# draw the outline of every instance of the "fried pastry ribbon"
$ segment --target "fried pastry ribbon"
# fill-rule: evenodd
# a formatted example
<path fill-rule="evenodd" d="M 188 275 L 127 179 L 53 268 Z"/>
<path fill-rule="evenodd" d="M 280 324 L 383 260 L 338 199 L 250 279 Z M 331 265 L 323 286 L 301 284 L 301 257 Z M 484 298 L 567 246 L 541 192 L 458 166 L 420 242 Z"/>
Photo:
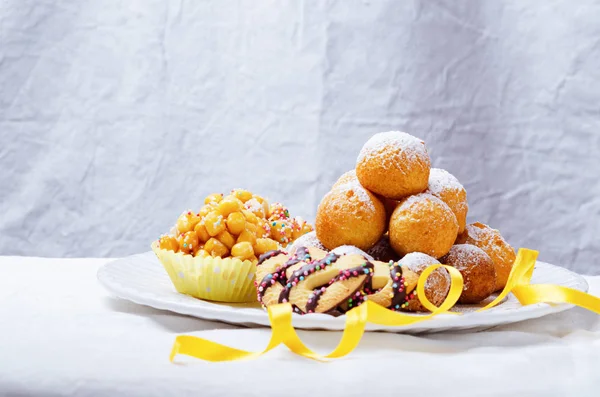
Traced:
<path fill-rule="evenodd" d="M 292 325 L 292 307 L 288 302 L 268 307 L 268 313 L 271 326 L 271 338 L 267 346 L 263 351 L 251 352 L 234 348 L 205 339 L 187 335 L 177 336 L 170 357 L 171 362 L 179 353 L 212 362 L 229 361 L 257 358 L 283 343 L 296 354 L 315 360 L 327 360 L 342 357 L 353 351 L 360 342 L 367 323 L 391 326 L 403 326 L 426 321 L 439 314 L 461 314 L 449 312 L 458 300 L 463 288 L 463 280 L 459 271 L 450 266 L 435 264 L 427 268 L 420 276 L 417 286 L 417 296 L 421 302 L 431 313 L 424 316 L 416 316 L 392 311 L 367 300 L 365 303 L 347 312 L 345 326 L 340 342 L 332 352 L 326 355 L 317 354 L 306 346 L 300 339 Z M 519 251 L 505 288 L 496 299 L 477 311 L 485 311 L 499 304 L 511 291 L 523 306 L 538 303 L 566 303 L 576 305 L 600 314 L 600 298 L 567 287 L 545 284 L 530 284 L 538 252 L 523 248 Z M 424 290 L 427 277 L 439 267 L 444 267 L 449 271 L 451 279 L 451 288 L 444 302 L 438 308 L 426 299 Z"/>

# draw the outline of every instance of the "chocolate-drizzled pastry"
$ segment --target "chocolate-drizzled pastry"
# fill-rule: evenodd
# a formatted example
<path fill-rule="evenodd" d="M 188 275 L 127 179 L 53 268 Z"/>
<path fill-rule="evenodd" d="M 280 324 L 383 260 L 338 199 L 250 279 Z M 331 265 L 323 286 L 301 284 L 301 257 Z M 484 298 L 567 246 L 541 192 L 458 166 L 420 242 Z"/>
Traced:
<path fill-rule="evenodd" d="M 339 304 L 346 301 L 353 295 L 360 292 L 364 285 L 369 285 L 373 274 L 374 265 L 361 255 L 338 255 L 332 252 L 328 253 L 315 247 L 299 247 L 290 254 L 275 251 L 266 253 L 260 258 L 256 274 L 258 299 L 265 306 L 288 302 L 292 304 L 296 313 L 328 313 L 334 315 L 343 314 L 338 309 Z"/>
<path fill-rule="evenodd" d="M 372 290 L 365 290 L 366 298 L 380 305 L 395 311 L 404 310 L 408 307 L 408 301 L 414 298 L 416 294 L 416 288 L 418 280 L 418 275 L 414 272 L 396 262 L 391 261 L 388 263 L 374 261 L 375 269 L 372 284 Z"/>
<path fill-rule="evenodd" d="M 291 267 L 303 263 L 310 262 L 312 255 L 320 256 L 324 251 L 311 247 L 299 247 L 290 254 L 280 251 L 270 251 L 262 255 L 259 259 L 256 271 L 256 281 L 257 297 L 259 302 L 264 306 L 268 306 L 279 303 L 279 296 L 287 283 L 286 270 Z"/>
<path fill-rule="evenodd" d="M 265 306 L 288 302 L 292 304 L 294 311 L 299 314 L 316 313 L 323 313 L 338 316 L 368 300 L 395 311 L 425 311 L 416 298 L 416 288 L 421 268 L 415 270 L 410 267 L 412 261 L 389 262 L 374 261 L 359 254 L 339 254 L 335 252 L 327 252 L 314 247 L 299 247 L 290 254 L 276 251 L 267 253 L 261 256 L 257 270 L 257 291 L 260 302 Z M 428 282 L 425 287 L 427 297 L 433 297 L 428 289 L 440 287 L 439 283 Z M 442 299 L 447 292 L 447 285 L 443 285 L 444 291 L 439 292 Z M 440 304 L 439 299 L 433 299 L 433 304 Z M 431 264 L 438 262 L 432 258 Z"/>
<path fill-rule="evenodd" d="M 288 269 L 288 282 L 280 298 L 283 302 L 289 296 L 289 301 L 295 304 L 303 313 L 324 313 L 336 308 L 340 304 L 362 288 L 365 283 L 371 279 L 373 272 L 373 264 L 360 255 L 349 255 L 339 256 L 334 253 L 328 253 L 325 257 L 319 260 L 315 260 L 308 264 L 297 269 Z"/>

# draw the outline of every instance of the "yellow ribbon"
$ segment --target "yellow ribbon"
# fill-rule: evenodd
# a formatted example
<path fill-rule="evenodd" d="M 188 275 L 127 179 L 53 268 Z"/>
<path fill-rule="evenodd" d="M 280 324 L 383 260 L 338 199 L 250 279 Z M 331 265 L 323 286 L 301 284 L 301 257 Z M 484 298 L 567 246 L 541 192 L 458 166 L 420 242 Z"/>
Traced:
<path fill-rule="evenodd" d="M 292 306 L 288 303 L 268 307 L 268 313 L 271 326 L 271 338 L 266 348 L 259 352 L 251 352 L 234 348 L 205 339 L 186 335 L 177 336 L 169 358 L 172 362 L 177 354 L 182 354 L 213 362 L 240 360 L 257 358 L 283 343 L 296 354 L 315 360 L 325 360 L 339 358 L 352 352 L 360 342 L 367 323 L 391 326 L 403 326 L 426 321 L 440 314 L 461 314 L 448 312 L 458 301 L 463 288 L 463 279 L 459 271 L 447 265 L 436 264 L 425 269 L 419 278 L 417 285 L 417 295 L 422 305 L 429 310 L 431 314 L 416 316 L 392 311 L 369 301 L 347 312 L 345 326 L 340 342 L 332 352 L 326 355 L 319 355 L 306 346 L 298 336 L 292 324 Z M 496 299 L 478 311 L 488 310 L 501 302 L 511 291 L 522 305 L 528 305 L 542 302 L 551 303 L 566 303 L 576 305 L 600 314 L 600 298 L 570 288 L 554 285 L 531 285 L 530 282 L 538 252 L 527 249 L 520 249 L 505 287 Z M 450 272 L 451 285 L 448 296 L 438 308 L 426 299 L 425 292 L 425 283 L 430 274 L 442 266 Z"/>

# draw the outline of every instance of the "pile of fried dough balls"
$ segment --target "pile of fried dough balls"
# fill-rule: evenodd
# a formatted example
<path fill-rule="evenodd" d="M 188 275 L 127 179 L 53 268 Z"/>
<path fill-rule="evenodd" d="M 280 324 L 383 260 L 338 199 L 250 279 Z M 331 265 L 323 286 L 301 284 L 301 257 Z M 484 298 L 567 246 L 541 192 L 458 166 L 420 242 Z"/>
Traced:
<path fill-rule="evenodd" d="M 452 266 L 461 272 L 464 279 L 464 289 L 459 301 L 464 304 L 479 303 L 494 292 L 504 288 L 515 258 L 514 249 L 504 240 L 499 231 L 481 223 L 466 224 L 468 207 L 466 190 L 456 178 L 446 170 L 431 167 L 431 162 L 425 143 L 412 135 L 397 130 L 375 134 L 364 145 L 358 156 L 355 169 L 344 173 L 335 183 L 319 204 L 316 219 L 316 240 L 329 251 L 342 246 L 355 246 L 378 260 L 396 261 L 411 253 L 421 253 L 428 256 L 430 264 L 441 263 Z M 435 271 L 448 273 L 444 268 Z"/>

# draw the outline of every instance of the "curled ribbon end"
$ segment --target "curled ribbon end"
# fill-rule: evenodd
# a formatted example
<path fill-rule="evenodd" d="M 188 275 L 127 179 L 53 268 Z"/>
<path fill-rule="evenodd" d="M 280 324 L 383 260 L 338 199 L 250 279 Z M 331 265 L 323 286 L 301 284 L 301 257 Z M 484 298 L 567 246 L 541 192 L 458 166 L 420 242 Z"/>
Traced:
<path fill-rule="evenodd" d="M 536 261 L 539 254 L 538 251 L 525 248 L 520 248 L 517 253 L 517 257 L 513 266 L 513 267 L 519 267 L 523 266 L 527 267 L 527 271 L 522 275 L 520 279 L 516 280 L 514 286 L 521 284 L 527 284 L 530 282 L 533 272 Z"/>
<path fill-rule="evenodd" d="M 180 347 L 179 338 L 180 337 L 177 337 L 173 345 L 169 358 L 170 362 L 173 363 L 174 361 L 174 359 L 179 352 Z"/>
<path fill-rule="evenodd" d="M 426 268 L 421 274 L 418 280 L 417 287 L 417 297 L 423 306 L 435 315 L 443 313 L 450 314 L 460 314 L 447 311 L 454 306 L 460 297 L 463 289 L 463 278 L 460 272 L 454 268 L 450 266 L 439 264 L 435 264 Z M 425 292 L 425 285 L 429 276 L 437 269 L 444 267 L 449 273 L 451 280 L 450 288 L 445 300 L 442 303 L 440 307 L 436 306 L 427 299 Z"/>
<path fill-rule="evenodd" d="M 518 255 L 521 255 L 529 260 L 536 260 L 539 254 L 539 251 L 531 249 L 525 248 L 519 248 L 518 253 Z"/>

